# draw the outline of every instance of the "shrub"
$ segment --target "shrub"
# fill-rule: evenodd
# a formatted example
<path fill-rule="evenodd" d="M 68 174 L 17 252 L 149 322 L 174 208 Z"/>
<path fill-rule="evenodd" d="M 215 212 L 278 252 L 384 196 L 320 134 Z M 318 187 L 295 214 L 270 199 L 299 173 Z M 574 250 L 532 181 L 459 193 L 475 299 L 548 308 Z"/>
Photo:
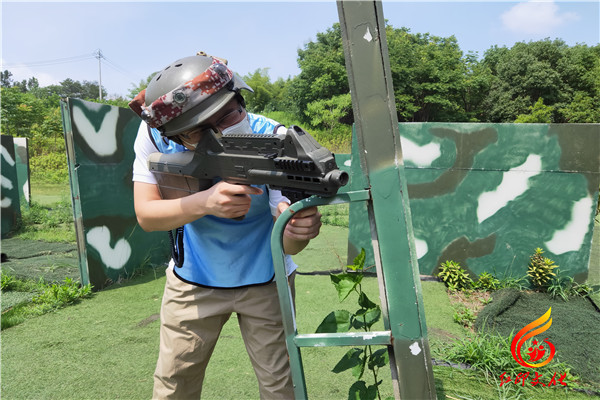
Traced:
<path fill-rule="evenodd" d="M 53 152 L 39 155 L 30 158 L 31 178 L 43 183 L 64 183 L 68 182 L 68 171 L 66 153 Z"/>
<path fill-rule="evenodd" d="M 486 272 L 483 272 L 478 279 L 474 284 L 474 288 L 477 289 L 489 291 L 493 291 L 499 289 L 500 281 L 492 275 Z"/>
<path fill-rule="evenodd" d="M 450 290 L 462 290 L 469 289 L 473 287 L 473 281 L 465 270 L 457 263 L 449 260 L 441 264 L 440 272 L 437 275 L 446 285 Z"/>
<path fill-rule="evenodd" d="M 540 248 L 536 248 L 535 253 L 531 256 L 527 274 L 532 285 L 535 288 L 542 291 L 546 291 L 553 277 L 557 276 L 552 270 L 559 267 L 552 260 L 543 256 L 544 251 Z"/>

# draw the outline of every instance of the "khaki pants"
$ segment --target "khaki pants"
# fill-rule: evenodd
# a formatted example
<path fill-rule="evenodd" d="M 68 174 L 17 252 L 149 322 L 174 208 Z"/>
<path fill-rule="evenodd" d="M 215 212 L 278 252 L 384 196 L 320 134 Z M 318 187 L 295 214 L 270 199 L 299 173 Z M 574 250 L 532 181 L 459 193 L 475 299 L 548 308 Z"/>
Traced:
<path fill-rule="evenodd" d="M 293 388 L 278 297 L 275 282 L 265 285 L 234 289 L 212 289 L 200 287 L 183 282 L 168 270 L 161 312 L 160 345 L 159 356 L 154 377 L 154 399 L 196 399 L 200 398 L 206 367 L 213 351 L 222 328 L 233 312 L 237 314 L 240 330 L 249 356 L 258 380 L 261 399 L 293 399 Z M 293 289 L 293 274 L 290 278 L 290 284 Z"/>

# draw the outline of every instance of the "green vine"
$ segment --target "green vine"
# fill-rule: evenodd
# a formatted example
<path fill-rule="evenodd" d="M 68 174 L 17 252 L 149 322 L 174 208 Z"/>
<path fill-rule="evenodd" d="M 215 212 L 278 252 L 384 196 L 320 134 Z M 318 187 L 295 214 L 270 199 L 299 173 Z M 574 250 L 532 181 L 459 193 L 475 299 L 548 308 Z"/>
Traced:
<path fill-rule="evenodd" d="M 370 332 L 372 326 L 381 319 L 381 309 L 377 304 L 373 303 L 363 291 L 361 283 L 364 276 L 365 250 L 363 248 L 361 253 L 355 258 L 352 265 L 348 265 L 349 272 L 330 275 L 331 281 L 337 291 L 340 302 L 344 301 L 353 293 L 358 294 L 358 303 L 359 309 L 354 313 L 344 310 L 333 311 L 325 317 L 317 329 L 315 333 L 324 333 L 347 332 L 353 329 Z M 362 348 L 351 348 L 334 367 L 331 372 L 338 373 L 350 370 L 357 381 L 349 388 L 348 399 L 381 399 L 379 388 L 382 381 L 378 376 L 379 369 L 389 363 L 389 356 L 386 348 L 373 350 L 371 345 L 367 345 Z M 365 376 L 369 375 L 368 370 L 372 378 L 372 384 L 367 384 Z"/>

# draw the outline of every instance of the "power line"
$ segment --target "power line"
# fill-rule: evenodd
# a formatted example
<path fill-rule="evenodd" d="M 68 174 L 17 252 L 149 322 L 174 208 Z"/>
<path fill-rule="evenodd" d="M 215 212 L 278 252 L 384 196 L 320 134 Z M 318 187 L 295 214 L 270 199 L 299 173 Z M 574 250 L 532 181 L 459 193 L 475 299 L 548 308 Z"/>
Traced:
<path fill-rule="evenodd" d="M 107 65 L 119 72 L 127 76 L 132 79 L 137 80 L 141 79 L 139 76 L 128 70 L 120 66 L 110 59 L 109 60 L 104 54 L 102 58 L 106 61 Z"/>
<path fill-rule="evenodd" d="M 70 63 L 100 58 L 104 60 L 108 66 L 120 73 L 134 80 L 142 79 L 138 75 L 126 69 L 104 55 L 99 48 L 95 52 L 77 56 L 47 60 L 22 63 L 8 64 L 4 64 L 2 68 L 12 69 L 19 68 L 48 66 L 62 64 Z"/>
<path fill-rule="evenodd" d="M 6 64 L 2 65 L 2 69 L 7 69 L 30 68 L 49 66 L 63 64 L 68 64 L 93 59 L 98 59 L 99 89 L 99 98 L 102 99 L 102 73 L 101 69 L 102 65 L 102 60 L 104 60 L 106 65 L 120 73 L 135 81 L 141 79 L 139 76 L 124 68 L 105 56 L 99 48 L 92 53 L 85 54 L 76 56 L 45 60 L 14 64 Z"/>
<path fill-rule="evenodd" d="M 96 57 L 96 53 L 89 53 L 82 55 L 55 59 L 39 61 L 30 62 L 26 63 L 10 64 L 4 64 L 3 67 L 12 69 L 17 68 L 34 67 L 47 66 L 61 64 L 71 63 L 91 59 Z"/>

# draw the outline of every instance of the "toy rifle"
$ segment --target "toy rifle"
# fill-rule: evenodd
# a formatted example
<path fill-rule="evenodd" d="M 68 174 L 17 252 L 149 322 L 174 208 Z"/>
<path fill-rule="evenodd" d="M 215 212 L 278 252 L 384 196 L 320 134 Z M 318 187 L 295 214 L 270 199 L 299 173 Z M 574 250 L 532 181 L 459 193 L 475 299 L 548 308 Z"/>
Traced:
<path fill-rule="evenodd" d="M 272 189 L 281 190 L 282 194 L 293 202 L 315 195 L 325 197 L 334 196 L 340 187 L 348 184 L 349 178 L 347 173 L 338 169 L 334 156 L 329 150 L 321 146 L 313 137 L 298 126 L 290 126 L 285 134 L 263 134 L 223 135 L 219 140 L 211 130 L 206 131 L 195 151 L 188 151 L 170 154 L 152 153 L 148 159 L 149 170 L 156 176 L 162 199 L 178 198 L 210 188 L 217 178 L 233 183 L 249 185 L 254 184 L 268 184 Z"/>

